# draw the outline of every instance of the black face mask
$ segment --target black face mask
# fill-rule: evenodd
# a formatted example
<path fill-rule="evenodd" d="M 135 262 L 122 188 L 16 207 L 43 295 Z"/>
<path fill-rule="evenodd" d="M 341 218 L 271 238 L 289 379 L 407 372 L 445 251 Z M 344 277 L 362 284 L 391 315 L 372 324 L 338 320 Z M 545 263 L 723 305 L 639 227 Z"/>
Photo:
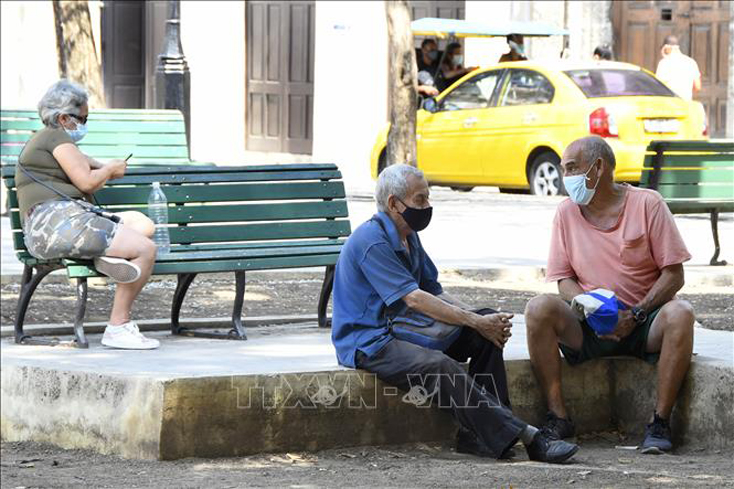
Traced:
<path fill-rule="evenodd" d="M 407 208 L 401 213 L 400 213 L 404 220 L 413 231 L 418 232 L 424 230 L 430 223 L 432 216 L 432 207 L 429 207 L 421 209 L 413 208 L 406 205 L 399 197 L 398 200 Z"/>

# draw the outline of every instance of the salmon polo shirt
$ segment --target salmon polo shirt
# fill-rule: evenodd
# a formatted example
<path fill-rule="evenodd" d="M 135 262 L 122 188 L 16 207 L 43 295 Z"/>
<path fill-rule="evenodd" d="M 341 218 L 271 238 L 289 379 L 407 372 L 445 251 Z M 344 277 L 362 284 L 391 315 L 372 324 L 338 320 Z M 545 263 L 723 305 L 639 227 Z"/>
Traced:
<path fill-rule="evenodd" d="M 626 185 L 624 206 L 616 224 L 611 228 L 606 230 L 595 227 L 584 218 L 578 205 L 567 199 L 559 204 L 553 224 L 547 271 L 547 282 L 569 278 L 576 279 L 585 292 L 598 288 L 610 289 L 627 306 L 634 306 L 642 300 L 660 276 L 662 268 L 685 262 L 691 258 L 670 211 L 661 196 L 653 190 L 641 189 Z"/>

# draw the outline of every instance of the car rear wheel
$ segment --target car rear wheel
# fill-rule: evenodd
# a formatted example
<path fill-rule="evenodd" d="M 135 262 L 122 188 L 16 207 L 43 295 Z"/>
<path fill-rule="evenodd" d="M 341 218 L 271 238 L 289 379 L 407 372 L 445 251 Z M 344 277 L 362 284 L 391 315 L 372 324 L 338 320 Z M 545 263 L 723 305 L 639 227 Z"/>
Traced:
<path fill-rule="evenodd" d="M 565 190 L 563 187 L 559 157 L 554 152 L 544 152 L 537 156 L 533 161 L 530 173 L 530 186 L 531 192 L 535 195 L 555 196 L 556 195 L 565 195 Z"/>
<path fill-rule="evenodd" d="M 469 192 L 473 190 L 475 188 L 472 186 L 451 186 L 450 188 L 455 191 L 462 192 Z"/>

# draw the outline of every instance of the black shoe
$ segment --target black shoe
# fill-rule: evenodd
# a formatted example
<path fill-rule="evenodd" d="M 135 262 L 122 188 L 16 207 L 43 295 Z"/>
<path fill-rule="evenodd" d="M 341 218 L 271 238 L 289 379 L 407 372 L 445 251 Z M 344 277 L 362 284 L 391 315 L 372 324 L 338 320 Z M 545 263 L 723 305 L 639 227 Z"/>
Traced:
<path fill-rule="evenodd" d="M 561 463 L 572 457 L 579 449 L 578 445 L 559 440 L 550 440 L 543 432 L 538 432 L 531 443 L 525 447 L 530 460 L 552 463 Z"/>
<path fill-rule="evenodd" d="M 541 428 L 541 432 L 550 440 L 560 440 L 573 437 L 575 434 L 575 426 L 573 422 L 570 418 L 561 418 L 554 414 L 553 412 L 549 411 L 546 416 L 546 421 Z"/>
<path fill-rule="evenodd" d="M 483 442 L 471 431 L 463 427 L 460 427 L 456 438 L 456 452 L 469 454 L 481 457 L 489 457 L 494 458 L 495 456 Z M 504 459 L 512 458 L 516 455 L 514 450 L 511 447 L 506 449 L 499 458 Z"/>
<path fill-rule="evenodd" d="M 647 425 L 643 442 L 640 448 L 642 454 L 661 454 L 668 452 L 672 449 L 672 435 L 669 421 L 660 417 L 655 412 L 653 422 Z"/>

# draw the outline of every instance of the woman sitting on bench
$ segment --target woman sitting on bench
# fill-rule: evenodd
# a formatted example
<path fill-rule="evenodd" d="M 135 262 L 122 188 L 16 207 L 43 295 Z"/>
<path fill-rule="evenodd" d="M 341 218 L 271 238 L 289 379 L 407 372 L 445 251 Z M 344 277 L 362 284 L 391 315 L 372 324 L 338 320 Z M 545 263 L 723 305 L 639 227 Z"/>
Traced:
<path fill-rule="evenodd" d="M 144 214 L 137 212 L 106 213 L 92 204 L 92 194 L 103 187 L 108 180 L 123 177 L 128 162 L 115 158 L 104 165 L 82 153 L 75 144 L 85 136 L 88 111 L 88 95 L 84 88 L 66 80 L 60 80 L 51 87 L 39 102 L 38 110 L 45 127 L 34 135 L 26 144 L 19 157 L 15 175 L 21 220 L 24 230 L 26 247 L 33 257 L 45 260 L 68 258 L 94 260 L 95 268 L 118 283 L 109 322 L 102 338 L 102 344 L 112 348 L 135 349 L 153 349 L 159 347 L 159 341 L 144 337 L 130 317 L 133 302 L 147 282 L 155 262 L 156 246 L 150 238 L 154 231 L 153 222 Z"/>

